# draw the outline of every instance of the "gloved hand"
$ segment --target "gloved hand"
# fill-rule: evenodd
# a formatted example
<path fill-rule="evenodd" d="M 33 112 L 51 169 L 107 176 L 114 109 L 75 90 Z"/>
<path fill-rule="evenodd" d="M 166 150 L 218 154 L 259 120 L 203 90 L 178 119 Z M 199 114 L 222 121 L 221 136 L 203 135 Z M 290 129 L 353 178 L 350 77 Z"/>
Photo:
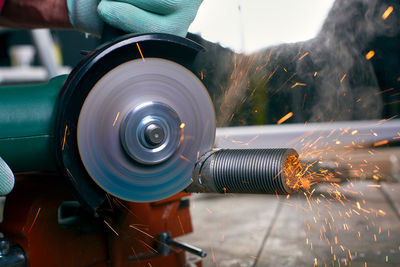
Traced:
<path fill-rule="evenodd" d="M 127 32 L 144 33 L 157 32 L 174 34 L 185 37 L 188 28 L 195 17 L 202 0 L 67 0 L 70 20 L 73 26 L 79 30 L 100 36 L 101 34 L 104 22 Z"/>
<path fill-rule="evenodd" d="M 3 196 L 8 194 L 9 193 L 10 193 L 14 186 L 14 176 L 12 171 L 11 170 L 1 157 L 0 158 L 0 196 Z"/>

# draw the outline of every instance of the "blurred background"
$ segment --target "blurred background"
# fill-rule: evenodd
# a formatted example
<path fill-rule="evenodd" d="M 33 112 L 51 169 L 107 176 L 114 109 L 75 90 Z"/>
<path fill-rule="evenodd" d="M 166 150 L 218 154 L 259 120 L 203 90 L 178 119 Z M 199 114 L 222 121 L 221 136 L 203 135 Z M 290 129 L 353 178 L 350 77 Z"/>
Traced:
<path fill-rule="evenodd" d="M 360 120 L 391 118 L 400 112 L 400 45 L 398 12 L 389 12 L 386 18 L 381 17 L 390 5 L 398 8 L 399 3 L 387 0 L 383 1 L 306 0 L 301 2 L 293 0 L 275 1 L 249 0 L 223 0 L 219 1 L 205 0 L 189 30 L 189 37 L 206 47 L 206 52 L 201 54 L 194 67 L 194 71 L 202 79 L 214 101 L 219 126 L 275 124 L 286 114 L 293 114 L 285 123 Z M 30 31 L 2 29 L 0 35 L 0 84 L 41 82 L 56 74 L 69 72 L 82 58 L 81 51 L 94 49 L 100 43 L 99 39 L 78 32 L 52 30 L 50 35 L 34 33 Z M 5 71 L 18 65 L 32 65 L 36 68 L 24 69 L 24 76 Z M 40 70 L 46 56 L 63 68 L 55 70 L 49 62 Z M 40 43 L 52 49 L 40 49 Z"/>

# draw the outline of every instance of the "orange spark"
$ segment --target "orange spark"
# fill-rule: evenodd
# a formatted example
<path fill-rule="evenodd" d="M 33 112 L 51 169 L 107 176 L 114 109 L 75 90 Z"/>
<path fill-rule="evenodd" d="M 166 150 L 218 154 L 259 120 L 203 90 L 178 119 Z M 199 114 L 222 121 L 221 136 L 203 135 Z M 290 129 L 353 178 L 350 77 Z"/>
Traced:
<path fill-rule="evenodd" d="M 390 105 L 400 103 L 400 100 L 396 100 L 398 101 L 388 102 L 390 103 L 384 103 L 384 105 Z"/>
<path fill-rule="evenodd" d="M 134 226 L 132 223 L 130 226 L 129 224 L 129 227 L 134 229 L 149 237 L 154 239 L 154 237 L 147 233 Z"/>
<path fill-rule="evenodd" d="M 242 144 L 245 146 L 248 146 L 249 145 L 257 139 L 259 138 L 259 135 L 258 135 L 254 137 L 247 142 Z"/>
<path fill-rule="evenodd" d="M 394 88 L 391 88 L 384 90 L 376 93 L 376 95 L 382 94 L 390 91 L 394 90 Z"/>
<path fill-rule="evenodd" d="M 369 60 L 373 57 L 374 57 L 375 53 L 373 50 L 369 51 L 365 56 L 365 57 L 368 61 Z"/>
<path fill-rule="evenodd" d="M 184 160 L 188 162 L 192 162 L 190 160 L 182 155 L 179 156 L 179 157 Z"/>
<path fill-rule="evenodd" d="M 351 135 L 354 135 L 358 133 L 358 130 L 355 130 L 351 132 Z"/>
<path fill-rule="evenodd" d="M 299 61 L 300 61 L 310 53 L 308 52 L 304 53 L 299 59 Z"/>
<path fill-rule="evenodd" d="M 64 150 L 65 145 L 66 141 L 66 137 L 68 128 L 68 124 L 67 126 L 66 124 L 63 138 L 62 145 L 62 150 Z"/>
<path fill-rule="evenodd" d="M 182 222 L 181 221 L 179 214 L 177 217 L 179 222 L 182 233 L 184 236 L 185 233 Z"/>
<path fill-rule="evenodd" d="M 340 82 L 341 84 L 343 82 L 347 75 L 348 74 L 344 74 L 341 79 Z"/>
<path fill-rule="evenodd" d="M 279 120 L 278 120 L 277 124 L 279 125 L 281 124 L 293 116 L 293 112 L 290 112 L 284 116 Z"/>
<path fill-rule="evenodd" d="M 158 251 L 156 250 L 152 247 L 143 241 L 139 239 L 136 239 L 146 247 L 149 248 L 149 249 L 157 254 L 158 254 Z"/>
<path fill-rule="evenodd" d="M 296 71 L 295 73 L 293 73 L 280 87 L 270 96 L 274 96 L 277 92 L 281 90 L 281 88 L 283 88 L 291 79 L 297 75 Z"/>
<path fill-rule="evenodd" d="M 303 100 L 302 103 L 302 109 L 304 109 L 305 102 L 307 94 L 304 94 Z"/>
<path fill-rule="evenodd" d="M 73 180 L 76 185 L 77 183 L 77 181 L 76 180 L 68 168 L 66 168 L 66 170 L 70 176 Z"/>
<path fill-rule="evenodd" d="M 382 124 L 397 117 L 399 114 L 397 114 L 387 119 L 383 119 L 379 121 L 378 122 L 375 126 L 381 125 Z M 384 105 L 386 105 L 385 103 Z"/>
<path fill-rule="evenodd" d="M 382 19 L 385 20 L 387 19 L 389 15 L 393 12 L 394 9 L 393 6 L 389 6 L 382 15 Z"/>
<path fill-rule="evenodd" d="M 307 84 L 298 82 L 296 82 L 292 87 L 291 85 L 291 89 L 296 87 L 297 86 L 307 86 Z"/>
<path fill-rule="evenodd" d="M 105 220 L 104 219 L 104 223 L 118 236 L 120 235 L 116 232 L 116 230 L 114 230 L 112 226 Z"/>
<path fill-rule="evenodd" d="M 28 233 L 31 231 L 38 217 L 39 213 L 41 209 L 40 207 L 37 212 L 31 225 L 28 231 Z"/>
<path fill-rule="evenodd" d="M 114 128 L 117 121 L 120 114 L 120 112 L 118 112 L 113 123 L 113 126 Z"/>
<path fill-rule="evenodd" d="M 137 47 L 142 58 L 143 62 L 145 62 L 145 60 L 140 47 L 139 44 L 140 43 L 136 43 Z"/>
<path fill-rule="evenodd" d="M 380 141 L 373 144 L 375 145 L 372 146 L 376 147 L 388 144 L 390 142 L 387 140 L 382 140 L 384 141 Z"/>

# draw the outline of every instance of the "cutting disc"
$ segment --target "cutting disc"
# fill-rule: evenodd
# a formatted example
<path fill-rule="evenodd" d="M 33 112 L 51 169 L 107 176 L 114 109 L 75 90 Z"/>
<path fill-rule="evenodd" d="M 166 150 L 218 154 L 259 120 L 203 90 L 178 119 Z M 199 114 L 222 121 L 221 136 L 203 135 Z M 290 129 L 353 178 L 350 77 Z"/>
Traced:
<path fill-rule="evenodd" d="M 201 81 L 191 72 L 175 62 L 158 58 L 148 58 L 131 60 L 111 70 L 98 81 L 87 96 L 79 116 L 77 136 L 79 153 L 82 161 L 91 178 L 105 191 L 119 198 L 137 202 L 145 202 L 161 200 L 179 192 L 190 184 L 192 171 L 199 156 L 212 148 L 215 136 L 215 115 L 211 100 Z M 145 131 L 155 132 L 151 144 L 146 144 Z"/>

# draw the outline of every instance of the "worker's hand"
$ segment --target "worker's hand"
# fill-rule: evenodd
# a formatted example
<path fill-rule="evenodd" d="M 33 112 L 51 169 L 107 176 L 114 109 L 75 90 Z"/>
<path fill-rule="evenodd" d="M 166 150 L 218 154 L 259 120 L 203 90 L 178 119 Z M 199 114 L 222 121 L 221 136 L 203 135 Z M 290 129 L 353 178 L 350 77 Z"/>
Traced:
<path fill-rule="evenodd" d="M 0 158 L 0 196 L 4 196 L 11 192 L 14 186 L 14 176 L 11 170 L 1 157 Z"/>
<path fill-rule="evenodd" d="M 188 28 L 195 17 L 202 0 L 100 0 L 67 0 L 71 23 L 78 29 L 100 36 L 103 25 L 103 21 L 112 26 L 127 32 L 143 33 L 158 32 L 174 34 L 181 36 L 185 36 Z"/>

